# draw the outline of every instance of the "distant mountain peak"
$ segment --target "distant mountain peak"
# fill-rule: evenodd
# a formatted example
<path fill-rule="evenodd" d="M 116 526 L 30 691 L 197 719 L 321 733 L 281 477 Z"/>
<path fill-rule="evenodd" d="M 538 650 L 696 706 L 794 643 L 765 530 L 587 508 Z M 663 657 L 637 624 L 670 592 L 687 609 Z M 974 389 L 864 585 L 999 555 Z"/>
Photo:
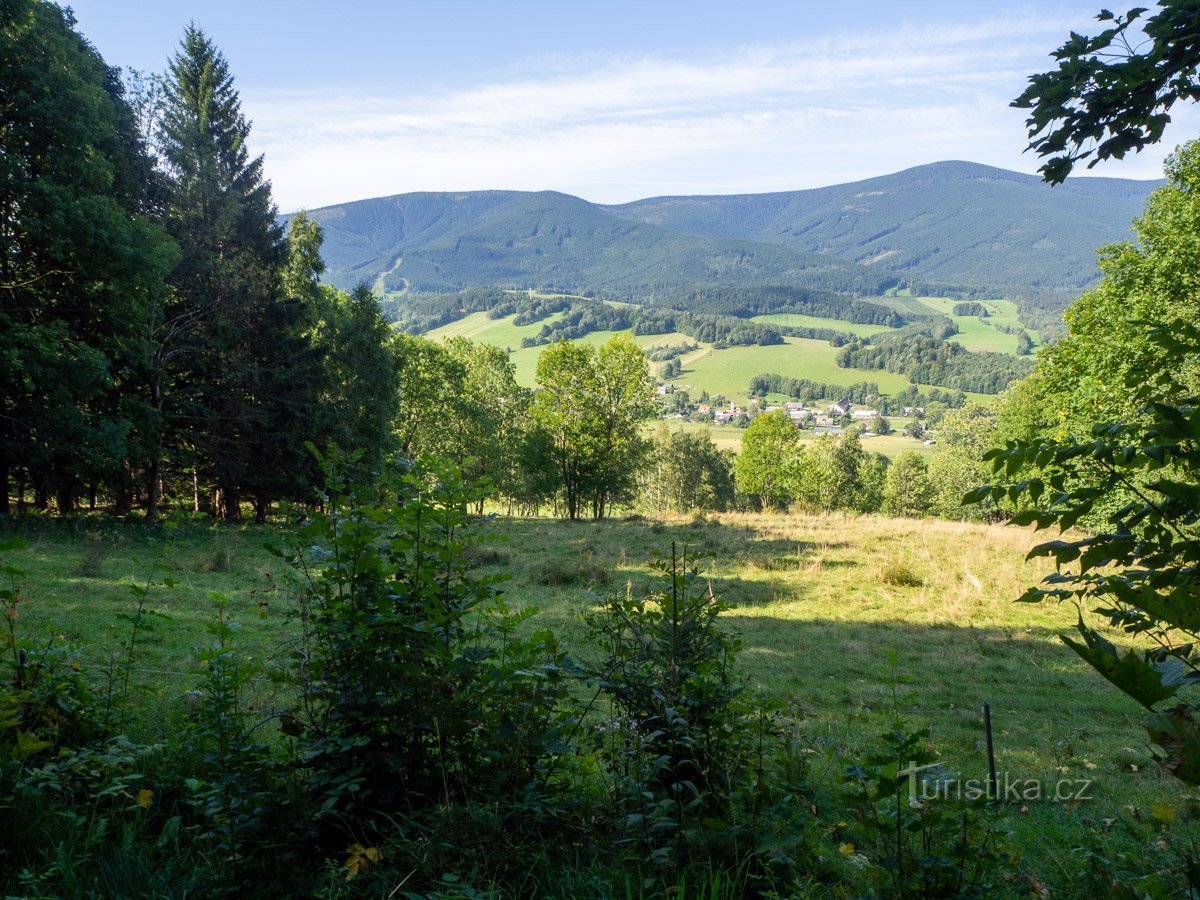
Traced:
<path fill-rule="evenodd" d="M 898 283 L 919 282 L 1002 296 L 1074 293 L 1096 280 L 1095 248 L 1124 238 L 1156 182 L 1076 177 L 1053 189 L 1034 176 L 963 160 L 945 160 L 844 184 L 804 190 L 757 194 L 655 197 L 618 205 L 600 205 L 555 190 L 418 192 L 347 203 L 309 212 L 327 232 L 324 252 L 331 279 L 343 286 L 361 280 L 415 290 L 449 290 L 485 285 L 591 290 L 632 298 L 711 285 L 728 287 L 774 285 L 868 294 Z"/>

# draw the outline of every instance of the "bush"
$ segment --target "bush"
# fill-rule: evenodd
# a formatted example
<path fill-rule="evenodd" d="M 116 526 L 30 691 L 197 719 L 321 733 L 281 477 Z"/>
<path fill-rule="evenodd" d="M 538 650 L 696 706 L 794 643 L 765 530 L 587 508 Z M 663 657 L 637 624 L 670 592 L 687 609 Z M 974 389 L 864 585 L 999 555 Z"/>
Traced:
<path fill-rule="evenodd" d="M 603 655 L 589 667 L 589 678 L 609 707 L 593 731 L 595 753 L 610 777 L 612 802 L 624 843 L 651 865 L 652 878 L 670 882 L 696 861 L 737 870 L 760 891 L 779 865 L 788 869 L 786 850 L 805 842 L 808 818 L 801 798 L 807 787 L 807 768 L 787 740 L 779 712 L 761 697 L 750 698 L 733 664 L 741 643 L 719 627 L 718 616 L 728 608 L 701 579 L 695 558 L 673 544 L 670 556 L 657 556 L 653 565 L 661 577 L 659 588 L 639 597 L 630 588 L 607 598 L 602 609 L 586 616 L 589 632 Z M 775 848 L 774 864 L 764 851 L 767 845 Z"/>
<path fill-rule="evenodd" d="M 887 584 L 904 587 L 922 587 L 925 580 L 904 563 L 893 562 L 886 565 L 881 569 L 880 580 Z"/>
<path fill-rule="evenodd" d="M 585 553 L 582 557 L 575 559 L 567 559 L 555 558 L 542 563 L 533 574 L 533 579 L 538 585 L 558 587 L 580 584 L 597 586 L 611 583 L 611 574 L 608 569 L 596 563 L 590 553 Z"/>
<path fill-rule="evenodd" d="M 326 506 L 299 526 L 288 555 L 295 572 L 293 588 L 303 632 L 291 651 L 301 699 L 285 722 L 285 731 L 297 737 L 317 825 L 356 842 L 383 831 L 392 818 L 445 804 L 526 799 L 543 791 L 553 758 L 562 751 L 569 661 L 552 633 L 522 628 L 531 612 L 514 613 L 500 602 L 495 589 L 499 576 L 478 576 L 471 570 L 467 550 L 480 542 L 466 511 L 481 497 L 449 462 L 392 465 L 371 485 L 348 483 L 342 476 L 346 458 L 322 460 L 328 479 Z"/>
<path fill-rule="evenodd" d="M 937 763 L 938 756 L 927 744 L 928 730 L 909 732 L 904 722 L 898 722 L 878 739 L 878 747 L 847 768 L 845 783 L 852 821 L 846 835 L 855 841 L 841 844 L 841 851 L 858 870 L 856 882 L 874 887 L 884 897 L 985 897 L 998 888 L 1002 858 L 998 848 L 998 813 L 990 805 L 985 789 L 965 791 Z"/>

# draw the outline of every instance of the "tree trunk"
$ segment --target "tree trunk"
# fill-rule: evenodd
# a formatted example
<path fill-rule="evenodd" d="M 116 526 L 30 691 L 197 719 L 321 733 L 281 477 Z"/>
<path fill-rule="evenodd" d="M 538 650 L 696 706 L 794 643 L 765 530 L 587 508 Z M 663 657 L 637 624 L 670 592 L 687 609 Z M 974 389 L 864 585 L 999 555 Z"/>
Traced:
<path fill-rule="evenodd" d="M 122 516 L 129 513 L 133 506 L 132 488 L 132 471 L 129 463 L 126 459 L 122 465 L 122 477 L 116 493 L 115 504 L 115 511 Z"/>
<path fill-rule="evenodd" d="M 10 483 L 10 478 L 9 465 L 5 460 L 0 463 L 0 515 L 7 515 L 10 511 L 10 501 L 9 497 Z"/>
<path fill-rule="evenodd" d="M 155 520 L 158 514 L 160 491 L 160 462 L 156 455 L 150 463 L 147 479 L 147 497 L 145 511 L 145 518 L 149 521 Z"/>
<path fill-rule="evenodd" d="M 88 494 L 89 511 L 95 512 L 97 501 L 97 485 L 93 482 L 89 485 Z"/>
<path fill-rule="evenodd" d="M 74 511 L 75 506 L 74 495 L 70 485 L 65 483 L 60 483 L 56 490 L 56 503 L 59 515 L 66 515 Z"/>
<path fill-rule="evenodd" d="M 271 502 L 267 497 L 261 494 L 256 494 L 254 502 L 255 514 L 255 523 L 259 525 L 265 524 L 267 515 Z"/>
<path fill-rule="evenodd" d="M 218 488 L 219 498 L 214 513 L 228 522 L 237 522 L 241 521 L 240 496 L 238 488 L 228 485 L 223 485 Z"/>

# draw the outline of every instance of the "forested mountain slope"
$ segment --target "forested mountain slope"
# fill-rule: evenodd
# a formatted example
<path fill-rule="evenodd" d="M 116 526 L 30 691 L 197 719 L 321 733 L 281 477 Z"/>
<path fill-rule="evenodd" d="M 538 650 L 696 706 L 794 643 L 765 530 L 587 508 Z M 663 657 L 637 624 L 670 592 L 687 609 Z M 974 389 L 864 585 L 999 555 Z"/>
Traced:
<path fill-rule="evenodd" d="M 812 190 L 770 194 L 652 198 L 608 209 L 633 219 L 696 235 L 731 237 L 776 243 L 808 252 L 825 253 L 912 278 L 996 291 L 1033 288 L 1049 291 L 1074 291 L 1096 278 L 1094 251 L 1098 246 L 1132 236 L 1130 224 L 1141 211 L 1148 194 L 1159 182 L 1077 177 L 1058 187 L 1047 186 L 1040 178 L 973 163 L 956 161 L 935 163 L 868 180 Z"/>
<path fill-rule="evenodd" d="M 926 291 L 957 288 L 984 294 L 1036 297 L 1073 295 L 1096 278 L 1095 248 L 1130 235 L 1129 226 L 1155 182 L 1082 178 L 1052 189 L 1030 176 L 970 163 L 945 161 L 859 182 L 811 190 L 770 194 L 652 198 L 618 206 L 601 206 L 563 193 L 498 191 L 404 194 L 323 208 L 310 213 L 325 229 L 324 253 L 331 280 L 344 286 L 364 279 L 385 290 L 452 290 L 481 284 L 595 291 L 636 299 L 699 286 L 789 286 L 871 296 L 900 283 Z"/>

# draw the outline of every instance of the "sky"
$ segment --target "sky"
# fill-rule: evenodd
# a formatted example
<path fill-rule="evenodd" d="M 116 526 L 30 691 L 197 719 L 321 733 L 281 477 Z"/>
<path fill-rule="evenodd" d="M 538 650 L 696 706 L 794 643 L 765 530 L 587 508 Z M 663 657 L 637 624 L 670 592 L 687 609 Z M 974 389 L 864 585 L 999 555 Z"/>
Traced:
<path fill-rule="evenodd" d="M 281 211 L 412 191 L 557 190 L 608 204 L 667 194 L 722 194 L 804 189 L 872 177 L 939 160 L 962 159 L 1033 173 L 1039 160 L 1025 151 L 1024 113 L 1008 106 L 1031 74 L 1051 67 L 1049 55 L 1072 29 L 1093 34 L 1100 0 L 1024 3 L 929 0 L 725 2 L 654 0 L 464 2 L 217 0 L 73 0 L 78 26 L 111 65 L 161 72 L 189 20 L 206 30 L 226 54 L 252 128 L 251 150 L 262 154 Z M 1089 174 L 1154 179 L 1173 145 L 1200 134 L 1200 109 L 1180 109 L 1161 147 L 1097 167 Z"/>

